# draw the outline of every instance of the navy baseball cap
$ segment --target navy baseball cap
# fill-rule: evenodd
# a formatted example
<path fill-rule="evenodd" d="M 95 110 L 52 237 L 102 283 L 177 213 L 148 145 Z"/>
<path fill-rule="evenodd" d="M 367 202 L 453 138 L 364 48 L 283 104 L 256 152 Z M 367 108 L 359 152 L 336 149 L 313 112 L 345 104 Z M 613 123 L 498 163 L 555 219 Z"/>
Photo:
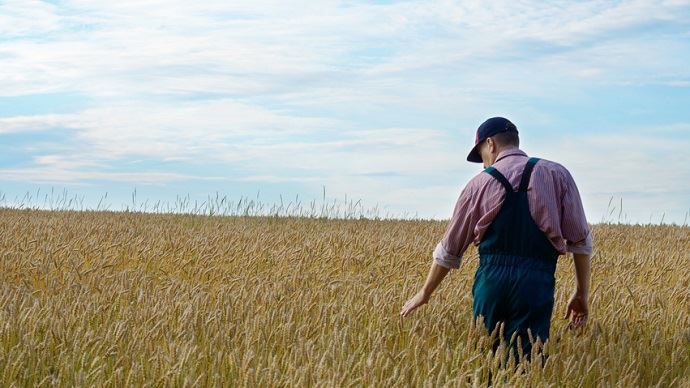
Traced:
<path fill-rule="evenodd" d="M 501 117 L 495 117 L 488 119 L 480 125 L 476 132 L 475 145 L 467 156 L 467 161 L 472 162 L 479 163 L 483 162 L 478 151 L 480 143 L 484 141 L 487 138 L 503 132 L 510 132 L 519 133 L 516 127 L 512 122 L 505 118 Z"/>

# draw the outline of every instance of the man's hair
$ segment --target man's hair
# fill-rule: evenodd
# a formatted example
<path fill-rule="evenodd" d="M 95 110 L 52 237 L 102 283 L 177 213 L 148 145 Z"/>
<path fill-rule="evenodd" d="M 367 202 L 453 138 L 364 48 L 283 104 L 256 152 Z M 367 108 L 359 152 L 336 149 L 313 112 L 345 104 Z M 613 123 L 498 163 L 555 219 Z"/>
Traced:
<path fill-rule="evenodd" d="M 512 132 L 504 132 L 496 134 L 492 137 L 499 147 L 514 146 L 519 148 L 519 138 L 518 133 Z"/>

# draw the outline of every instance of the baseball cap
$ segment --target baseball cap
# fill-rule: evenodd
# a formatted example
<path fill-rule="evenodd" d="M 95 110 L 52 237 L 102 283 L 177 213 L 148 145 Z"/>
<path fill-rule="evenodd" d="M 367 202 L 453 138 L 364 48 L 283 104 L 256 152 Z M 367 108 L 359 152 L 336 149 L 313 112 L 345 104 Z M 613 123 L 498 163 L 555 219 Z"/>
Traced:
<path fill-rule="evenodd" d="M 467 161 L 472 162 L 479 163 L 483 162 L 478 151 L 479 147 L 479 144 L 487 138 L 503 132 L 510 132 L 519 133 L 516 127 L 512 122 L 505 118 L 501 117 L 493 117 L 488 119 L 480 125 L 476 132 L 475 145 L 467 156 Z"/>

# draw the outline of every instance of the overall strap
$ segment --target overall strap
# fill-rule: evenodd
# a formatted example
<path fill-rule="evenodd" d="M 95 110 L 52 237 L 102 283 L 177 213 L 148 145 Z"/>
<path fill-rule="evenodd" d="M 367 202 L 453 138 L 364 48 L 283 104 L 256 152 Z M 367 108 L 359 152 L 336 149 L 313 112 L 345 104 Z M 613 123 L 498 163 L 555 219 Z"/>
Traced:
<path fill-rule="evenodd" d="M 522 175 L 520 185 L 518 191 L 521 192 L 526 192 L 529 184 L 530 178 L 535 164 L 541 159 L 532 157 L 533 158 L 529 158 Z"/>
<path fill-rule="evenodd" d="M 493 167 L 488 167 L 483 171 L 491 175 L 501 183 L 505 188 L 508 193 L 514 192 L 514 190 L 512 186 L 509 182 L 498 170 Z"/>

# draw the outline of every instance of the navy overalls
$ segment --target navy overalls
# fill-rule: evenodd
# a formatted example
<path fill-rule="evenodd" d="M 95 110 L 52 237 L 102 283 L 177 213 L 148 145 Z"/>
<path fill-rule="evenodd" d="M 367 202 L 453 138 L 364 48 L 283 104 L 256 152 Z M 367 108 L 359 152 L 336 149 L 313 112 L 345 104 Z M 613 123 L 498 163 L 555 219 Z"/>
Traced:
<path fill-rule="evenodd" d="M 527 330 L 530 329 L 534 340 L 539 337 L 543 343 L 549 336 L 550 321 L 554 302 L 555 271 L 558 252 L 537 225 L 530 214 L 527 193 L 527 189 L 533 168 L 539 159 L 531 158 L 527 161 L 517 193 L 503 175 L 492 166 L 484 170 L 504 185 L 506 195 L 502 207 L 481 241 L 479 246 L 480 264 L 476 272 L 472 291 L 474 316 L 482 315 L 487 329 L 491 333 L 499 322 L 504 322 L 504 340 L 508 342 L 515 331 L 521 339 L 523 353 L 529 357 L 531 346 Z M 517 338 L 512 349 L 517 350 Z M 495 342 L 494 351 L 499 346 Z"/>

